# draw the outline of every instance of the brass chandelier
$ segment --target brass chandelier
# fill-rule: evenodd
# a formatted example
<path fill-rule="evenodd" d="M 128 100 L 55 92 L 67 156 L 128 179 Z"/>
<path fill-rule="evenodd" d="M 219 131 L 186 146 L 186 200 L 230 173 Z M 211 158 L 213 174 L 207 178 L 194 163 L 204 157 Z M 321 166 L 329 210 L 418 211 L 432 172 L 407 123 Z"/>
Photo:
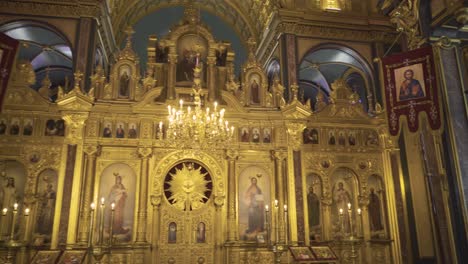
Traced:
<path fill-rule="evenodd" d="M 202 110 L 202 105 L 201 96 L 202 92 L 201 85 L 201 68 L 199 64 L 199 54 L 197 54 L 196 62 L 194 70 L 194 79 L 192 89 L 193 102 L 195 106 L 193 109 L 189 106 L 184 109 L 184 101 L 181 99 L 178 107 L 168 105 L 168 114 L 166 126 L 165 140 L 168 144 L 186 148 L 203 147 L 208 147 L 225 146 L 232 140 L 234 132 L 234 126 L 229 126 L 229 122 L 224 118 L 225 112 L 225 108 L 218 109 L 218 102 L 213 102 L 213 108 L 207 107 Z M 162 132 L 163 122 L 160 122 L 159 127 Z"/>

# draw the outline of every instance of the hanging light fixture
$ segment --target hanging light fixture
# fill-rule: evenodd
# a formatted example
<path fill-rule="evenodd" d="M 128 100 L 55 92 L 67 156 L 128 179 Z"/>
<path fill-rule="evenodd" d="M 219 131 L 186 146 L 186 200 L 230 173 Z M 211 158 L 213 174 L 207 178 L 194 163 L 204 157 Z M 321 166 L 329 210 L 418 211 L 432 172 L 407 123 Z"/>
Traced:
<path fill-rule="evenodd" d="M 201 99 L 202 94 L 201 81 L 201 68 L 199 60 L 200 53 L 198 51 L 196 57 L 196 62 L 194 70 L 194 79 L 192 89 L 193 102 L 195 106 L 193 109 L 189 106 L 185 108 L 183 99 L 179 100 L 179 106 L 168 106 L 167 124 L 161 121 L 159 124 L 159 130 L 162 131 L 166 128 L 164 140 L 170 144 L 180 147 L 213 147 L 228 144 L 232 139 L 234 132 L 234 126 L 229 126 L 229 122 L 225 118 L 225 108 L 219 109 L 218 103 L 214 101 L 212 109 L 208 106 L 203 110 Z"/>

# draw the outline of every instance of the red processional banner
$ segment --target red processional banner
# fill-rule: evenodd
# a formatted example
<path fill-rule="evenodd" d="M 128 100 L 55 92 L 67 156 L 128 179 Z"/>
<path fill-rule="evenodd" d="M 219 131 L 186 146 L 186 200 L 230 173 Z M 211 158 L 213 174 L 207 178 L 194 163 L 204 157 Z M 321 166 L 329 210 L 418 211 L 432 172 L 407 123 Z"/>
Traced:
<path fill-rule="evenodd" d="M 387 115 L 389 124 L 390 134 L 394 136 L 398 135 L 401 126 L 400 119 L 404 116 L 406 120 L 409 131 L 414 132 L 418 131 L 420 124 L 419 120 L 421 112 L 425 112 L 430 127 L 434 130 L 440 129 L 441 123 L 436 75 L 432 47 L 429 46 L 412 51 L 389 56 L 382 59 L 383 77 Z"/>
<path fill-rule="evenodd" d="M 3 100 L 5 93 L 11 74 L 14 63 L 15 58 L 17 49 L 20 42 L 0 32 L 0 111 L 3 104 Z"/>

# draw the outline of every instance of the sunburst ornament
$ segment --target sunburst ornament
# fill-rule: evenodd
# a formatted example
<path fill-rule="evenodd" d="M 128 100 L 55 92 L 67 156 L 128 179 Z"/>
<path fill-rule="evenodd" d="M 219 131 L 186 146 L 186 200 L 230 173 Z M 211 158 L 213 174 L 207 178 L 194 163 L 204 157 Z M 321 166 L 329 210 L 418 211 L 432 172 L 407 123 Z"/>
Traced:
<path fill-rule="evenodd" d="M 211 181 L 206 179 L 207 173 L 202 173 L 202 165 L 195 169 L 193 163 L 182 163 L 182 168 L 175 167 L 175 173 L 169 173 L 173 178 L 167 182 L 170 187 L 165 190 L 165 191 L 170 193 L 168 200 L 173 206 L 181 210 L 190 210 L 199 209 L 209 197 L 204 194 L 209 191 L 207 186 Z"/>

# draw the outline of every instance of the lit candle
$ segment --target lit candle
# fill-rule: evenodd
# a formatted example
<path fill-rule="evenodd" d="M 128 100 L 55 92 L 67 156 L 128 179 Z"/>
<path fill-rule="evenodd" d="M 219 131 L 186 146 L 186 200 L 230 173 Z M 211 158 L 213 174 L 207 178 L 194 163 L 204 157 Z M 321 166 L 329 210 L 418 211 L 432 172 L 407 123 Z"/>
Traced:
<path fill-rule="evenodd" d="M 287 212 L 287 205 L 284 205 L 284 212 Z"/>
<path fill-rule="evenodd" d="M 357 210 L 358 215 L 361 215 L 361 209 L 359 207 Z"/>
<path fill-rule="evenodd" d="M 89 206 L 91 207 L 90 218 L 90 225 L 89 234 L 88 247 L 91 247 L 93 239 L 94 217 L 94 211 L 96 207 L 95 203 L 94 202 Z"/>
<path fill-rule="evenodd" d="M 278 200 L 275 199 L 275 206 L 277 209 L 278 205 Z"/>
<path fill-rule="evenodd" d="M 101 206 L 104 206 L 105 200 L 105 199 L 103 196 L 101 199 Z"/>
<path fill-rule="evenodd" d="M 24 214 L 25 216 L 29 216 L 30 210 L 29 208 L 26 208 Z"/>
<path fill-rule="evenodd" d="M 18 207 L 18 203 L 14 203 L 14 211 L 17 211 Z"/>
<path fill-rule="evenodd" d="M 183 101 L 181 98 L 179 101 L 180 108 L 182 109 L 183 107 Z"/>
<path fill-rule="evenodd" d="M 339 214 L 342 215 L 343 215 L 343 209 L 341 207 L 339 210 Z"/>
<path fill-rule="evenodd" d="M 103 241 L 104 229 L 104 215 L 105 199 L 103 196 L 101 199 L 101 204 L 100 209 L 101 207 L 100 214 L 99 231 L 99 242 L 102 246 Z"/>
<path fill-rule="evenodd" d="M 216 111 L 218 104 L 215 100 L 214 105 L 214 111 Z"/>
<path fill-rule="evenodd" d="M 6 215 L 8 211 L 8 209 L 7 208 L 3 208 L 2 213 L 3 216 L 7 216 Z"/>
<path fill-rule="evenodd" d="M 109 246 L 111 246 L 113 241 L 113 227 L 114 217 L 115 203 L 113 203 L 115 202 L 111 203 L 111 212 L 110 223 L 109 240 Z"/>
<path fill-rule="evenodd" d="M 115 209 L 115 205 L 114 201 L 111 205 L 111 209 L 114 210 Z"/>
<path fill-rule="evenodd" d="M 208 116 L 210 109 L 208 106 L 206 109 L 206 113 Z"/>
<path fill-rule="evenodd" d="M 349 203 L 347 205 L 349 210 L 350 208 L 351 210 L 351 203 Z"/>
<path fill-rule="evenodd" d="M 267 205 L 265 205 L 265 211 L 268 212 L 269 212 L 269 206 Z"/>

